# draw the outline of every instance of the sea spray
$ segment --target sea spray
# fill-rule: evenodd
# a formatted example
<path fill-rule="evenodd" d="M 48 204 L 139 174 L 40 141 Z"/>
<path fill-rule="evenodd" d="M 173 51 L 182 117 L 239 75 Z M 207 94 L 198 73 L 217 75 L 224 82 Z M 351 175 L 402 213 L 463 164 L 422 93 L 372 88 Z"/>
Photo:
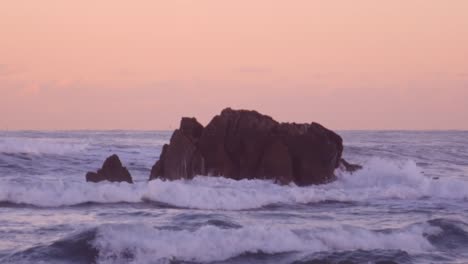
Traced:
<path fill-rule="evenodd" d="M 258 208 L 274 204 L 301 204 L 316 203 L 326 201 L 351 202 L 361 202 L 388 199 L 450 199 L 461 200 L 468 199 L 468 182 L 455 178 L 443 178 L 435 179 L 425 176 L 420 168 L 412 161 L 401 162 L 379 159 L 372 159 L 364 164 L 364 169 L 352 174 L 337 171 L 338 179 L 331 184 L 300 187 L 293 185 L 281 186 L 270 181 L 258 180 L 242 180 L 238 181 L 219 177 L 198 176 L 191 180 L 164 181 L 158 180 L 147 182 L 140 182 L 134 185 L 123 183 L 111 183 L 107 182 L 97 183 L 73 182 L 66 183 L 60 182 L 36 183 L 32 185 L 6 182 L 0 184 L 0 201 L 14 203 L 48 207 L 77 205 L 83 203 L 114 203 L 121 202 L 136 203 L 146 201 L 151 201 L 163 203 L 178 207 L 201 209 L 238 210 Z"/>

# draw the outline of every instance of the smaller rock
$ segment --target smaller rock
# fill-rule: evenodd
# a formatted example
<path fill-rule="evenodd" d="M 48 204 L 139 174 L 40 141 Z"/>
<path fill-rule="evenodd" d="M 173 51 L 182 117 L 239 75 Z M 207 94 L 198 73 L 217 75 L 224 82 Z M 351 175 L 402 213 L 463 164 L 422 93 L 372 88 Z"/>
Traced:
<path fill-rule="evenodd" d="M 126 167 L 123 166 L 118 156 L 114 154 L 106 159 L 101 169 L 96 172 L 88 172 L 86 175 L 86 182 L 98 182 L 102 181 L 119 182 L 124 182 L 133 183 L 132 177 Z"/>
<path fill-rule="evenodd" d="M 352 173 L 358 170 L 362 169 L 362 166 L 357 164 L 352 164 L 348 162 L 342 158 L 340 161 L 340 164 L 343 169 L 348 172 Z"/>

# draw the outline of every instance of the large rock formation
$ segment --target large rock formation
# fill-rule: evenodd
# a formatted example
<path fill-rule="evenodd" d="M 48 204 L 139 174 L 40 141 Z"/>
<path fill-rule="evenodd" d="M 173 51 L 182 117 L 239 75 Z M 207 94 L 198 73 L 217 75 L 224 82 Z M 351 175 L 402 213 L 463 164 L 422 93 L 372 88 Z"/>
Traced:
<path fill-rule="evenodd" d="M 123 166 L 118 156 L 114 154 L 106 159 L 101 169 L 96 172 L 88 172 L 86 175 L 86 182 L 98 182 L 102 181 L 119 182 L 124 182 L 133 183 L 132 177 L 126 167 Z"/>
<path fill-rule="evenodd" d="M 205 128 L 194 118 L 182 118 L 180 126 L 173 134 L 168 145 L 164 145 L 160 158 L 153 167 L 151 171 L 150 180 L 159 178 L 171 180 L 180 179 L 189 179 L 197 175 L 223 176 L 234 179 L 272 179 L 281 184 L 293 182 L 300 186 L 327 183 L 334 179 L 334 170 L 341 165 L 343 147 L 342 138 L 332 131 L 316 123 L 307 124 L 285 123 L 279 123 L 270 117 L 254 111 L 240 110 L 234 110 L 227 108 L 222 111 L 220 115 L 215 116 Z"/>

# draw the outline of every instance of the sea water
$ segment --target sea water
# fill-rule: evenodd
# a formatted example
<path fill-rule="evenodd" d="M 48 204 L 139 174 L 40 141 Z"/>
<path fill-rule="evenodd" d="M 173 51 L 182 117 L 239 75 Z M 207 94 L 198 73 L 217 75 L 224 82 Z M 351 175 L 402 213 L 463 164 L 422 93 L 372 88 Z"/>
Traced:
<path fill-rule="evenodd" d="M 364 169 L 351 174 L 336 170 L 337 180 L 329 184 L 305 187 L 277 185 L 270 181 L 254 180 L 235 181 L 219 177 L 198 176 L 192 180 L 166 181 L 156 180 L 148 182 L 151 167 L 158 158 L 163 145 L 170 140 L 170 131 L 5 131 L 0 133 L 0 263 L 380 263 L 468 263 L 468 132 L 458 131 L 337 131 L 344 139 L 345 149 L 344 156 L 349 162 L 362 164 Z M 86 183 L 85 172 L 99 169 L 105 158 L 114 153 L 119 156 L 134 178 L 135 184 L 121 183 Z"/>

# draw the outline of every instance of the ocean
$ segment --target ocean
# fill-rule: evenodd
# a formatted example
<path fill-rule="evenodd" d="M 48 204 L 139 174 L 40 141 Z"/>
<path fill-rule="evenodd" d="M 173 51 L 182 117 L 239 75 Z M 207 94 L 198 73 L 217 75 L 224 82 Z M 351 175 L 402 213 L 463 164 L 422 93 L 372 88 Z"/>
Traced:
<path fill-rule="evenodd" d="M 364 169 L 351 174 L 337 170 L 337 181 L 324 185 L 299 187 L 294 185 L 280 186 L 268 181 L 254 180 L 236 181 L 218 177 L 197 176 L 194 180 L 166 181 L 148 181 L 150 170 L 171 135 L 171 131 L 2 131 L 0 135 L 0 263 L 253 263 L 379 263 L 468 263 L 468 132 L 458 131 L 337 131 L 344 138 L 344 158 L 350 162 L 363 165 Z M 98 183 L 86 183 L 85 172 L 96 171 L 107 157 L 115 153 L 119 156 L 134 178 L 135 184 L 102 182 Z"/>

